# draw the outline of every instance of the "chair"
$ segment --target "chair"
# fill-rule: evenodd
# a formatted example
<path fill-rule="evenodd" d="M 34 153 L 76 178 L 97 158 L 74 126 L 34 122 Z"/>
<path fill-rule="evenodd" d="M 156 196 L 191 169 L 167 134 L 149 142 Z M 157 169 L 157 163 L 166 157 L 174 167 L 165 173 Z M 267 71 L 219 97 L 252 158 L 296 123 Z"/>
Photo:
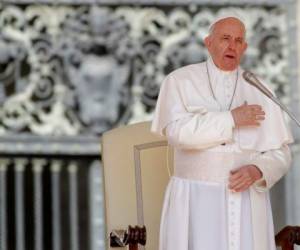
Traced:
<path fill-rule="evenodd" d="M 107 243 L 106 249 L 113 249 L 113 246 L 124 246 L 117 249 L 126 249 L 125 246 L 128 242 L 128 235 L 132 235 L 131 244 L 130 249 L 137 249 L 137 242 L 143 243 L 144 230 L 142 226 L 147 224 L 147 242 L 146 247 L 139 246 L 139 249 L 158 250 L 159 223 L 164 193 L 169 177 L 167 164 L 169 164 L 172 173 L 172 149 L 168 147 L 166 139 L 162 137 L 150 133 L 150 122 L 144 122 L 114 129 L 105 133 L 102 138 L 102 153 L 104 169 L 104 182 L 106 214 L 105 213 L 107 235 L 110 239 Z M 129 225 L 133 226 L 127 231 Z"/>

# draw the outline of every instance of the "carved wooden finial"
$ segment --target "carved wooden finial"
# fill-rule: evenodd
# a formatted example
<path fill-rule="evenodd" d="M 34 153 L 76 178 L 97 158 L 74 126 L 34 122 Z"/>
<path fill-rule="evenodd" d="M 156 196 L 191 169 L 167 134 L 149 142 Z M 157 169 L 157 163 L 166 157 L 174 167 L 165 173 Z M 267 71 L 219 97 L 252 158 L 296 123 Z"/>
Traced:
<path fill-rule="evenodd" d="M 113 230 L 110 235 L 110 246 L 113 247 L 123 247 L 127 245 L 129 245 L 129 250 L 137 250 L 138 248 L 138 244 L 145 245 L 146 243 L 146 228 L 145 226 L 141 227 L 137 226 L 133 227 L 129 225 L 127 231 L 123 230 Z"/>
<path fill-rule="evenodd" d="M 300 245 L 300 227 L 296 226 L 287 226 L 281 230 L 275 237 L 276 246 L 280 246 L 282 249 L 283 250 L 294 250 L 294 245 Z"/>

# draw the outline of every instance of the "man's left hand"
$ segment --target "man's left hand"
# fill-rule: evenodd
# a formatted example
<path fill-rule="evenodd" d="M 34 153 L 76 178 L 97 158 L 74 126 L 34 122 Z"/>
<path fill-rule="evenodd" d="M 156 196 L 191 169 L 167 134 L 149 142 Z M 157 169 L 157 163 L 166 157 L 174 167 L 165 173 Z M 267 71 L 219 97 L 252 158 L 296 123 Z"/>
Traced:
<path fill-rule="evenodd" d="M 262 172 L 254 165 L 246 165 L 234 170 L 233 169 L 230 173 L 229 182 L 229 189 L 230 189 L 235 192 L 242 192 L 248 189 L 255 181 L 259 180 L 262 176 Z"/>

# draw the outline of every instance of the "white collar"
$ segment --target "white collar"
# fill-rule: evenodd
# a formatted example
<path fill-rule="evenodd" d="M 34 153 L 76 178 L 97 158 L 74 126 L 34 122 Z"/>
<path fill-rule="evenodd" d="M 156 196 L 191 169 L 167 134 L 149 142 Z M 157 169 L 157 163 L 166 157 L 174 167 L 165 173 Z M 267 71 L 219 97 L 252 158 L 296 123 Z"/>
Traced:
<path fill-rule="evenodd" d="M 218 86 L 220 82 L 222 83 L 225 79 L 229 80 L 231 82 L 235 83 L 237 75 L 238 68 L 232 71 L 226 71 L 222 70 L 216 66 L 211 56 L 209 56 L 206 63 L 207 63 L 207 68 L 211 83 L 213 89 L 214 89 Z"/>
<path fill-rule="evenodd" d="M 232 75 L 235 76 L 238 69 L 237 69 L 230 71 L 226 71 L 222 70 L 216 66 L 211 56 L 209 56 L 207 60 L 208 66 L 210 72 L 209 73 L 214 75 L 223 76 L 223 77 Z"/>

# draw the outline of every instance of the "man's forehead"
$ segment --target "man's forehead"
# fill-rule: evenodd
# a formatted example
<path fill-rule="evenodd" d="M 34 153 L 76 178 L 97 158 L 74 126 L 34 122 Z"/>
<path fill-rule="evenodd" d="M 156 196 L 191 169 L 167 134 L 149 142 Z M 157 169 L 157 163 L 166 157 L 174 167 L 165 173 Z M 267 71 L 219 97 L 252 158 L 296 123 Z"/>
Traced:
<path fill-rule="evenodd" d="M 245 24 L 245 22 L 244 18 L 240 15 L 234 10 L 230 10 L 228 11 L 222 12 L 218 14 L 217 15 L 212 21 L 209 27 L 210 28 L 215 24 L 220 21 L 224 19 L 233 18 L 238 20 L 243 24 Z"/>
<path fill-rule="evenodd" d="M 227 25 L 231 26 L 233 25 L 237 25 L 244 28 L 245 26 L 240 20 L 234 17 L 227 17 L 229 18 L 222 19 L 215 23 L 214 26 L 219 25 Z"/>
<path fill-rule="evenodd" d="M 223 19 L 225 20 L 221 20 L 214 25 L 214 29 L 218 29 L 222 31 L 227 32 L 233 30 L 239 30 L 243 32 L 245 31 L 245 26 L 239 20 L 235 19 Z"/>
<path fill-rule="evenodd" d="M 210 31 L 210 33 L 225 35 L 233 35 L 236 37 L 244 37 L 245 35 L 245 25 L 238 19 L 234 17 L 227 17 L 222 19 L 221 19 L 214 23 Z"/>

